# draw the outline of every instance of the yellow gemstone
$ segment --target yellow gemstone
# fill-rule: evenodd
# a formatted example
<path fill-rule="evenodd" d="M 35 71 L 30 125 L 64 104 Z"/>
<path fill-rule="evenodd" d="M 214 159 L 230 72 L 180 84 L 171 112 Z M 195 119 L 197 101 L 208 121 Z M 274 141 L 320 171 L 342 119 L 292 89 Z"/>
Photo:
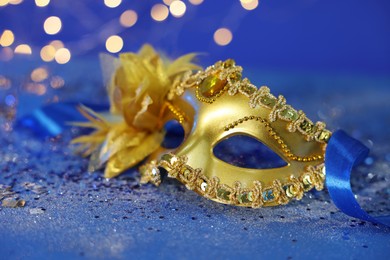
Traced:
<path fill-rule="evenodd" d="M 189 169 L 186 167 L 185 166 L 182 170 L 182 172 L 183 176 L 187 179 L 189 179 L 191 173 L 190 169 Z"/>
<path fill-rule="evenodd" d="M 294 187 L 293 185 L 287 185 L 283 187 L 287 196 L 287 197 L 292 198 L 296 195 L 297 191 Z"/>
<path fill-rule="evenodd" d="M 235 61 L 233 59 L 229 59 L 227 60 L 223 63 L 224 68 L 225 67 L 226 68 L 233 67 L 235 65 Z"/>
<path fill-rule="evenodd" d="M 303 183 L 306 185 L 311 185 L 312 184 L 311 177 L 309 175 L 305 175 L 303 178 Z"/>
<path fill-rule="evenodd" d="M 312 181 L 310 176 L 309 175 L 305 175 L 302 180 L 303 182 L 303 186 L 305 190 L 308 190 L 312 188 Z"/>
<path fill-rule="evenodd" d="M 201 83 L 199 87 L 200 93 L 205 97 L 212 97 L 216 95 L 223 90 L 223 89 L 227 83 L 227 81 L 225 80 L 220 80 L 217 75 L 211 75 L 207 77 L 201 82 Z"/>
<path fill-rule="evenodd" d="M 320 140 L 324 142 L 328 142 L 328 140 L 329 140 L 331 136 L 331 132 L 327 130 L 323 130 L 320 135 L 319 137 L 319 141 Z"/>

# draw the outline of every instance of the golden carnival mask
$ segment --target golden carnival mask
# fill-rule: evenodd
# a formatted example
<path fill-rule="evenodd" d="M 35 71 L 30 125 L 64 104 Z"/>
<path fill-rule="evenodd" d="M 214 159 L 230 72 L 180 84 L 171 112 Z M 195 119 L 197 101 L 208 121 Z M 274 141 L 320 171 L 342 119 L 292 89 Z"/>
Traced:
<path fill-rule="evenodd" d="M 325 181 L 324 155 L 327 142 L 331 136 L 331 132 L 325 129 L 325 124 L 321 122 L 314 123 L 306 117 L 302 111 L 297 111 L 287 104 L 283 96 L 276 97 L 271 94 L 268 88 L 264 86 L 259 88 L 251 84 L 247 78 L 242 78 L 242 68 L 236 65 L 232 59 L 224 62 L 218 62 L 203 71 L 189 72 L 184 76 L 182 81 L 175 89 L 175 94 L 181 96 L 184 102 L 180 108 L 172 108 L 174 117 L 181 123 L 185 131 L 185 137 L 183 143 L 176 149 L 161 156 L 161 151 L 155 153 L 151 158 L 160 158 L 141 167 L 141 183 L 149 182 L 159 185 L 161 181 L 160 169 L 165 169 L 169 177 L 176 178 L 188 188 L 209 199 L 222 203 L 249 207 L 274 206 L 288 203 L 292 198 L 301 199 L 304 192 L 314 188 L 321 190 Z M 254 169 L 235 166 L 215 157 L 213 150 L 215 146 L 224 140 L 235 135 L 246 135 L 256 139 L 271 149 L 286 162 L 286 166 L 268 169 Z"/>

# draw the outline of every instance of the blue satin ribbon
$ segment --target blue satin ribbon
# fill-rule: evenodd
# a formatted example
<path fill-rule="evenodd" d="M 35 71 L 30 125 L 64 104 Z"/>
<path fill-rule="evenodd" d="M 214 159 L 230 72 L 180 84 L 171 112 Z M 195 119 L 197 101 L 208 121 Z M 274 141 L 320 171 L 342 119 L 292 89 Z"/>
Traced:
<path fill-rule="evenodd" d="M 329 193 L 334 203 L 341 211 L 350 216 L 375 223 L 390 226 L 390 216 L 372 217 L 362 209 L 356 200 L 351 188 L 350 181 L 352 168 L 362 162 L 368 156 L 369 149 L 358 141 L 348 135 L 343 130 L 339 130 L 334 132 L 328 143 L 325 156 L 326 178 L 326 185 Z"/>
<path fill-rule="evenodd" d="M 38 136 L 43 138 L 48 137 L 53 137 L 58 135 L 62 133 L 65 129 L 69 128 L 71 122 L 82 122 L 86 120 L 77 109 L 77 108 L 80 103 L 73 103 L 71 102 L 67 103 L 55 103 L 48 105 L 42 107 L 34 110 L 31 114 L 26 115 L 16 121 L 16 127 L 23 127 L 27 128 L 31 130 Z M 108 105 L 104 105 L 88 104 L 82 103 L 86 106 L 98 112 L 101 111 L 106 111 L 110 108 Z"/>
<path fill-rule="evenodd" d="M 375 223 L 390 226 L 390 216 L 372 217 L 362 209 L 356 200 L 351 188 L 350 181 L 352 168 L 363 161 L 369 153 L 369 149 L 355 139 L 351 137 L 344 132 L 340 130 L 333 133 L 328 143 L 325 156 L 326 178 L 326 185 L 330 195 L 334 203 L 341 211 L 350 216 Z M 85 121 L 85 119 L 76 109 L 78 103 L 56 103 L 38 109 L 18 120 L 17 124 L 31 129 L 42 137 L 55 136 L 63 132 L 65 128 L 69 127 L 68 122 Z M 96 111 L 101 111 L 108 110 L 108 105 L 102 105 L 86 104 L 86 106 Z"/>

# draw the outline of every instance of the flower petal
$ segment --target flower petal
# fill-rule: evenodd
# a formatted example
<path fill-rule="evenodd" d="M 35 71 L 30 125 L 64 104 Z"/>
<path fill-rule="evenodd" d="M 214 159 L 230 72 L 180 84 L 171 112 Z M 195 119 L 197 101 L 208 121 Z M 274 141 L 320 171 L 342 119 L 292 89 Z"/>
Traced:
<path fill-rule="evenodd" d="M 154 151 L 159 148 L 165 134 L 161 132 L 155 132 L 145 137 L 140 145 L 122 150 L 110 159 L 107 164 L 104 175 L 105 178 L 111 178 L 117 176 L 125 170 L 130 168 L 134 166 L 140 162 Z"/>

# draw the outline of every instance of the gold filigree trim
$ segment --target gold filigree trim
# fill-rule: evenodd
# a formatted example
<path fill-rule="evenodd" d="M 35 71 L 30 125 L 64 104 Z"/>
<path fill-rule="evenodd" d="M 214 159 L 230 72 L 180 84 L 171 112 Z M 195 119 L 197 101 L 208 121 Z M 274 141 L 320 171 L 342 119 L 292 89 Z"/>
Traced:
<path fill-rule="evenodd" d="M 314 140 L 321 143 L 327 143 L 331 136 L 331 132 L 325 128 L 325 124 L 322 122 L 313 123 L 301 110 L 297 111 L 287 104 L 285 98 L 281 95 L 277 98 L 271 94 L 269 88 L 263 85 L 259 89 L 254 85 L 250 83 L 249 79 L 245 78 L 242 79 L 242 67 L 235 65 L 234 61 L 230 59 L 224 62 L 218 61 L 213 65 L 208 67 L 203 71 L 198 71 L 193 74 L 186 74 L 182 82 L 176 88 L 176 93 L 181 95 L 186 88 L 196 87 L 196 98 L 202 102 L 211 104 L 224 93 L 227 91 L 229 95 L 235 95 L 239 93 L 249 98 L 249 105 L 253 108 L 261 106 L 270 110 L 268 121 L 272 123 L 279 119 L 288 122 L 287 126 L 287 130 L 291 132 L 299 131 L 308 142 Z M 208 77 L 219 77 L 219 80 L 226 81 L 224 88 L 211 97 L 206 97 L 201 94 L 199 90 L 200 84 Z"/>
<path fill-rule="evenodd" d="M 211 199 L 227 204 L 257 208 L 264 206 L 270 206 L 275 204 L 280 205 L 286 204 L 293 199 L 300 200 L 305 192 L 314 188 L 317 190 L 322 190 L 325 177 L 324 165 L 323 163 L 316 166 L 308 166 L 302 174 L 297 178 L 293 176 L 286 180 L 281 180 L 275 179 L 272 184 L 268 186 L 264 186 L 262 182 L 254 180 L 252 188 L 246 188 L 238 181 L 234 182 L 233 187 L 219 182 L 221 181 L 216 177 L 208 178 L 202 173 L 202 169 L 194 169 L 187 164 L 187 158 L 184 156 L 178 157 L 172 154 L 165 154 L 159 162 L 154 161 L 143 169 L 142 174 L 142 179 L 158 179 L 156 173 L 160 174 L 159 167 L 163 168 L 168 172 L 168 176 L 177 179 L 184 184 L 188 189 L 193 190 L 205 197 Z M 158 186 L 160 181 L 153 183 Z"/>

